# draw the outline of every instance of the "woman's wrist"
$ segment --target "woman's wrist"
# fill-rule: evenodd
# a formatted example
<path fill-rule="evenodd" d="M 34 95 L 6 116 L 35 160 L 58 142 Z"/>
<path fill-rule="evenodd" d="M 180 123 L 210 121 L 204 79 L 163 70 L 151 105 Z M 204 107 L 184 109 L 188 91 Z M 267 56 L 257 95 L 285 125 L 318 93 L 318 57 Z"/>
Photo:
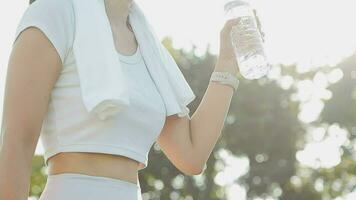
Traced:
<path fill-rule="evenodd" d="M 237 88 L 239 83 L 238 76 L 238 71 L 239 73 L 238 67 L 236 61 L 235 61 L 231 59 L 220 59 L 220 56 L 215 66 L 215 68 L 210 78 L 211 83 L 212 82 L 218 82 L 221 84 L 228 85 L 234 89 L 234 92 Z"/>
<path fill-rule="evenodd" d="M 218 60 L 215 66 L 214 71 L 229 72 L 235 75 L 237 75 L 239 72 L 238 66 L 237 65 L 235 60 L 235 62 L 231 61 L 224 61 Z"/>
<path fill-rule="evenodd" d="M 221 84 L 228 85 L 234 89 L 234 91 L 237 90 L 239 84 L 239 80 L 236 75 L 232 74 L 231 72 L 225 71 L 214 71 L 211 76 L 210 78 L 210 82 L 219 82 Z"/>

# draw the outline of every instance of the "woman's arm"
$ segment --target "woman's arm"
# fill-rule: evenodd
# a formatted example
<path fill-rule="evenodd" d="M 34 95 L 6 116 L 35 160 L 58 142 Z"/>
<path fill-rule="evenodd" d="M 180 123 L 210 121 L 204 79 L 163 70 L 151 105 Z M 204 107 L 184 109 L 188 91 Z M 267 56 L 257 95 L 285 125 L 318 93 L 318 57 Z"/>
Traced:
<path fill-rule="evenodd" d="M 157 141 L 160 147 L 170 160 L 179 170 L 188 175 L 194 175 L 199 174 L 203 171 L 205 164 L 209 157 L 217 141 L 221 134 L 234 91 L 232 87 L 215 82 L 210 82 L 200 104 L 190 119 L 189 116 L 180 118 L 176 115 L 168 116 L 165 124 Z M 226 22 L 220 33 L 220 53 L 214 71 L 228 71 L 234 74 L 238 73 L 238 68 L 230 38 L 231 27 L 237 23 L 239 19 L 234 19 Z"/>
<path fill-rule="evenodd" d="M 31 172 L 32 159 L 38 140 L 43 120 L 47 110 L 50 94 L 60 72 L 62 64 L 60 58 L 52 44 L 40 30 L 34 27 L 30 27 L 23 31 L 17 39 L 14 45 L 9 59 L 3 107 L 3 114 L 1 127 L 0 154 L 0 200 L 27 200 L 29 192 L 29 183 Z"/>

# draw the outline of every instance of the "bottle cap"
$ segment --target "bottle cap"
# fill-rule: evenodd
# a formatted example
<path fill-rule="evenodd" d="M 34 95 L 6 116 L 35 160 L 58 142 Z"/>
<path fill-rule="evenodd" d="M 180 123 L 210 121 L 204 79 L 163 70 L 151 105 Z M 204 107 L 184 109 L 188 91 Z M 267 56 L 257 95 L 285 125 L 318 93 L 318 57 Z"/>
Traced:
<path fill-rule="evenodd" d="M 241 0 L 229 0 L 225 3 L 224 8 L 225 12 L 226 11 L 232 8 L 239 6 L 245 5 L 249 5 L 249 3 L 245 1 Z"/>

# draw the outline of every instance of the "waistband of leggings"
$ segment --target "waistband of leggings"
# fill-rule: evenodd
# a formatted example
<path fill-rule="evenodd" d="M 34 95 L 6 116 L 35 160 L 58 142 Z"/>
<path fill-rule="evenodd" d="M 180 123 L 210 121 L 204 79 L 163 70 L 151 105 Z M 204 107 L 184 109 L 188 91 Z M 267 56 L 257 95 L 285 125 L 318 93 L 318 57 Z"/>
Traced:
<path fill-rule="evenodd" d="M 102 176 L 97 176 L 85 174 L 77 173 L 71 173 L 65 172 L 67 173 L 53 174 L 49 174 L 47 177 L 48 180 L 64 178 L 83 179 L 87 179 L 99 181 L 103 181 L 107 183 L 111 183 L 113 185 L 128 185 L 133 186 L 137 188 L 140 188 L 139 179 L 137 179 L 137 184 L 130 182 L 125 180 L 108 177 Z"/>

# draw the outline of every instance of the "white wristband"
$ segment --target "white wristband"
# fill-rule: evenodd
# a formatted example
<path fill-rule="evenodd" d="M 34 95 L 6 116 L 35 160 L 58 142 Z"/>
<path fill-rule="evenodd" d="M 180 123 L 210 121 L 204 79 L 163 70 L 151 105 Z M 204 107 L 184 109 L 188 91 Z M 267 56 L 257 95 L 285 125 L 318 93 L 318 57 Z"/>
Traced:
<path fill-rule="evenodd" d="M 239 81 L 236 76 L 229 72 L 219 71 L 214 71 L 211 76 L 210 79 L 210 81 L 219 82 L 219 83 L 228 85 L 232 86 L 234 90 L 237 90 L 239 83 Z"/>

